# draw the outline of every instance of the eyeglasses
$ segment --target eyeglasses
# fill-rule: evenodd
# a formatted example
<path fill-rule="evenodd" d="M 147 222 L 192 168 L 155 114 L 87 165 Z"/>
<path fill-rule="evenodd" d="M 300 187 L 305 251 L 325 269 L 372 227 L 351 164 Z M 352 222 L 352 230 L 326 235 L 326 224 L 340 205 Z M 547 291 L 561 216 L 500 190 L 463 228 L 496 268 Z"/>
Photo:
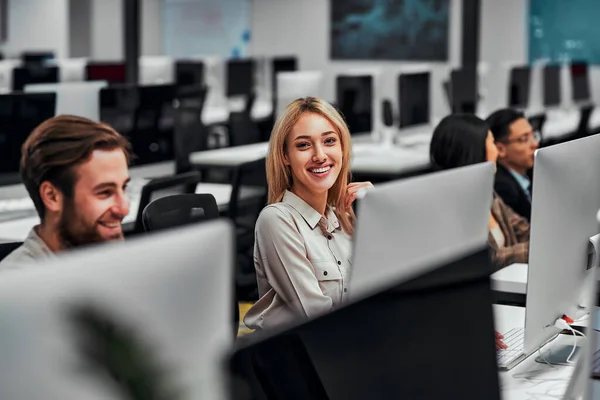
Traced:
<path fill-rule="evenodd" d="M 500 141 L 502 143 L 507 144 L 514 143 L 527 144 L 533 141 L 537 143 L 539 143 L 541 139 L 541 134 L 537 131 L 533 131 L 519 137 L 515 139 Z"/>

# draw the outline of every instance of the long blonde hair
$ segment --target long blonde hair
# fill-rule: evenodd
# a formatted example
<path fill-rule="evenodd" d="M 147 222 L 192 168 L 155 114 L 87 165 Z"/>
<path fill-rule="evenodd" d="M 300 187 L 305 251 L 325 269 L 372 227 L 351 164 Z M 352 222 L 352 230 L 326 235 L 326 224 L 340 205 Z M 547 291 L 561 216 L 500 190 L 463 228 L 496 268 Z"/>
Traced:
<path fill-rule="evenodd" d="M 277 119 L 275 123 L 271 134 L 268 154 L 266 160 L 266 173 L 268 184 L 268 204 L 281 202 L 286 190 L 291 188 L 293 178 L 290 167 L 285 162 L 285 156 L 287 139 L 294 126 L 304 113 L 311 113 L 319 115 L 327 119 L 335 128 L 340 139 L 343 154 L 341 170 L 335 183 L 328 191 L 327 200 L 327 205 L 331 207 L 345 232 L 352 236 L 354 229 L 355 216 L 352 209 L 345 211 L 346 190 L 350 177 L 351 140 L 349 130 L 343 118 L 333 106 L 321 99 L 310 97 L 306 97 L 291 102 Z"/>

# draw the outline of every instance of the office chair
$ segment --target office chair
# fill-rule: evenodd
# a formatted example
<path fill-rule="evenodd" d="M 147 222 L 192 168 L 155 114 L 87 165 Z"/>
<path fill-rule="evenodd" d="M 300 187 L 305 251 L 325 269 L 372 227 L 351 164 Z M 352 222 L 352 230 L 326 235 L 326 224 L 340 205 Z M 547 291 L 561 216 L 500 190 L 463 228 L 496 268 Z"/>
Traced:
<path fill-rule="evenodd" d="M 0 243 L 0 261 L 1 261 L 20 246 L 24 243 L 22 242 L 8 242 L 6 243 Z"/>
<path fill-rule="evenodd" d="M 200 222 L 219 218 L 218 206 L 216 200 L 212 194 L 181 194 L 164 197 L 153 201 L 144 208 L 142 214 L 143 225 L 145 232 L 149 232 L 163 230 Z M 238 301 L 236 296 L 233 306 L 233 323 L 234 336 L 237 336 L 240 318 Z"/>
<path fill-rule="evenodd" d="M 543 129 L 546 119 L 547 118 L 545 113 L 539 113 L 541 114 L 536 114 L 529 117 L 528 116 L 528 120 L 532 127 L 534 131 L 535 131 L 539 132 L 542 139 L 543 141 Z"/>
<path fill-rule="evenodd" d="M 199 172 L 195 171 L 191 171 L 186 173 L 180 174 L 173 176 L 153 179 L 142 188 L 139 205 L 136 217 L 134 228 L 132 234 L 144 233 L 143 212 L 153 199 L 153 195 L 159 194 L 159 192 L 163 192 L 162 196 L 183 193 L 194 193 L 197 185 L 201 180 L 201 176 Z"/>
<path fill-rule="evenodd" d="M 208 87 L 204 86 L 180 87 L 176 94 L 174 102 L 175 123 L 174 124 L 174 150 L 176 169 L 176 173 L 189 172 L 192 168 L 189 158 L 191 152 L 207 150 L 208 146 L 209 131 L 207 126 L 202 121 L 202 113 L 208 93 Z"/>
<path fill-rule="evenodd" d="M 228 124 L 229 135 L 229 146 L 239 146 L 261 142 L 261 134 L 257 124 L 253 121 L 251 113 L 256 97 L 255 92 L 248 95 L 245 107 L 243 111 L 230 113 Z"/>
<path fill-rule="evenodd" d="M 236 228 L 236 242 L 237 264 L 236 279 L 239 299 L 250 301 L 259 299 L 253 258 L 254 242 L 254 228 L 259 215 L 266 204 L 268 195 L 266 178 L 265 157 L 261 159 L 245 163 L 239 166 L 233 171 L 232 190 L 227 215 L 233 222 Z"/>
<path fill-rule="evenodd" d="M 594 109 L 594 105 L 583 105 L 580 110 L 580 119 L 577 130 L 575 134 L 575 139 L 582 138 L 590 135 L 589 123 L 591 115 Z"/>

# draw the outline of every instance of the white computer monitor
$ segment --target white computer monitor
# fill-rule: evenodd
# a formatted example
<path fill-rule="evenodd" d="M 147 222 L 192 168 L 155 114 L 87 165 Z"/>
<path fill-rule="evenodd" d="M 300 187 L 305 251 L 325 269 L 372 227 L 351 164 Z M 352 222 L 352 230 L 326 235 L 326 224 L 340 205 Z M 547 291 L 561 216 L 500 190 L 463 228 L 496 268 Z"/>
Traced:
<path fill-rule="evenodd" d="M 173 84 L 175 80 L 175 69 L 174 60 L 169 57 L 144 56 L 139 58 L 139 69 L 140 73 L 139 78 L 139 85 Z"/>
<path fill-rule="evenodd" d="M 597 175 L 600 170 L 600 134 L 540 149 L 535 154 L 532 197 L 532 205 L 524 343 L 524 355 L 532 353 L 559 333 L 560 329 L 554 327 L 554 321 L 564 314 L 576 319 L 589 311 L 588 294 L 594 288 L 596 267 L 590 258 L 590 238 L 598 234 L 599 230 L 596 215 L 600 207 L 600 180 Z"/>
<path fill-rule="evenodd" d="M 359 200 L 353 250 L 353 266 L 349 290 L 354 300 L 383 290 L 424 273 L 449 259 L 460 255 L 465 251 L 477 249 L 487 244 L 489 218 L 492 201 L 494 174 L 494 165 L 488 162 L 378 185 Z"/>
<path fill-rule="evenodd" d="M 323 86 L 324 76 L 321 71 L 294 71 L 292 72 L 279 72 L 276 77 L 278 90 L 276 102 L 276 116 L 279 116 L 287 106 L 290 103 L 296 99 L 309 96 L 323 98 Z"/>
<path fill-rule="evenodd" d="M 197 399 L 222 399 L 223 376 L 220 370 L 221 359 L 233 342 L 232 322 L 233 296 L 233 228 L 226 220 L 217 220 L 116 243 L 105 244 L 63 254 L 55 260 L 0 273 L 0 398 L 5 399 L 91 400 L 129 398 L 120 385 L 109 376 L 123 377 L 121 368 L 130 368 L 127 373 L 138 376 L 144 372 L 161 370 L 157 375 L 146 376 L 146 385 L 161 386 L 165 393 L 181 392 L 182 398 Z M 111 363 L 101 362 L 108 354 L 118 357 Z M 161 398 L 146 393 L 144 398 Z"/>
<path fill-rule="evenodd" d="M 99 112 L 100 106 L 99 100 L 100 94 L 100 90 L 108 85 L 106 81 L 90 81 L 88 82 L 70 82 L 31 84 L 24 86 L 24 92 L 55 92 L 57 96 L 55 115 L 73 115 L 88 118 L 96 122 L 100 120 Z"/>

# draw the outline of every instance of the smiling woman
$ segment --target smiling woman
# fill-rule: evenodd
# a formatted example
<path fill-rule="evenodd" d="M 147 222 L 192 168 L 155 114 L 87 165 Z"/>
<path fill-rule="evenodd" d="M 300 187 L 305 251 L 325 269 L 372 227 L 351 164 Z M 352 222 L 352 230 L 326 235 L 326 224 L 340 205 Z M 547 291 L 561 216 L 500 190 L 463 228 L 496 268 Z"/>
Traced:
<path fill-rule="evenodd" d="M 348 296 L 347 287 L 351 265 L 350 252 L 355 217 L 351 205 L 361 187 L 372 186 L 369 182 L 349 183 L 351 146 L 349 129 L 341 116 L 328 102 L 315 98 L 309 97 L 291 102 L 276 122 L 272 132 L 267 159 L 267 177 L 269 185 L 269 204 L 261 213 L 257 222 L 254 256 L 260 299 L 246 314 L 244 322 L 250 329 L 265 329 L 320 315 L 342 305 Z"/>

